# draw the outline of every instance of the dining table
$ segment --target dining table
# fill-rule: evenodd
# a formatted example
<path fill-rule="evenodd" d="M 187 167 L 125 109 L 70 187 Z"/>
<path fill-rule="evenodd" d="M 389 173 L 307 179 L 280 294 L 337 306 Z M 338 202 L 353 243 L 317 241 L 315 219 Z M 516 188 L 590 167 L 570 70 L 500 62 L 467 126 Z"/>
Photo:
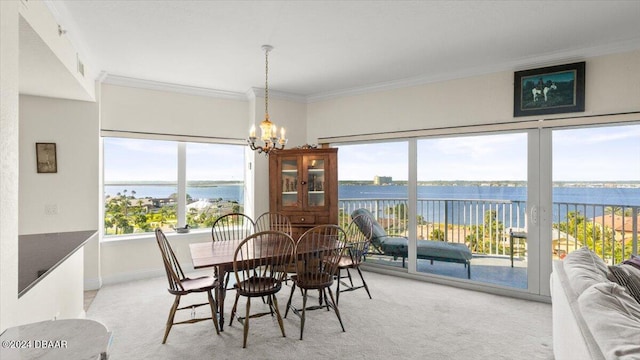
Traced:
<path fill-rule="evenodd" d="M 219 329 L 223 332 L 224 320 L 224 303 L 227 290 L 223 280 L 225 279 L 227 273 L 233 272 L 233 264 L 235 251 L 238 246 L 243 240 L 229 240 L 227 241 L 217 241 L 193 243 L 189 244 L 190 252 L 194 269 L 215 268 L 218 279 L 221 281 L 221 285 L 216 289 L 219 321 Z M 326 243 L 322 248 L 308 248 L 298 246 L 297 253 L 321 252 L 333 249 L 340 248 L 345 245 L 340 241 L 337 240 Z"/>
<path fill-rule="evenodd" d="M 192 243 L 189 246 L 194 269 L 215 268 L 218 279 L 221 281 L 221 285 L 216 290 L 220 331 L 223 331 L 224 319 L 224 301 L 226 294 L 226 288 L 224 280 L 228 272 L 233 272 L 233 259 L 235 250 L 242 240 L 231 240 L 227 241 L 219 241 Z"/>

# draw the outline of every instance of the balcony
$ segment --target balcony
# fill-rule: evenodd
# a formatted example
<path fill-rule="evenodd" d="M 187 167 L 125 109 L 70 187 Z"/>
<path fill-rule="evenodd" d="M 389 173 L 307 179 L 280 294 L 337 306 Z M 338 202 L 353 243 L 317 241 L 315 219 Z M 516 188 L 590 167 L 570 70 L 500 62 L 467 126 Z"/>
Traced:
<path fill-rule="evenodd" d="M 475 199 L 418 199 L 417 204 L 416 234 L 418 239 L 438 240 L 466 244 L 473 253 L 471 280 L 515 288 L 527 289 L 527 246 L 526 201 Z M 587 246 L 602 257 L 609 264 L 616 264 L 638 252 L 638 243 L 640 215 L 640 207 L 615 204 L 598 204 L 553 202 L 552 227 L 552 259 L 560 259 L 573 250 Z M 390 235 L 408 236 L 408 199 L 366 199 L 339 199 L 340 226 L 346 225 L 350 219 L 349 214 L 358 208 L 367 208 Z M 466 271 L 460 264 L 417 260 L 417 272 L 466 279 Z M 402 260 L 372 253 L 367 259 L 368 263 L 402 268 Z"/>

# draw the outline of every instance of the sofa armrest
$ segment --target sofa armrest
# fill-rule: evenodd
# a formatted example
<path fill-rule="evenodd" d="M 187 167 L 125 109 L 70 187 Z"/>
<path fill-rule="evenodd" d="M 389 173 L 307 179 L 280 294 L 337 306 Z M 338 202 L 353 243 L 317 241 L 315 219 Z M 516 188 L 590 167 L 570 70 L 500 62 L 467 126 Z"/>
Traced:
<path fill-rule="evenodd" d="M 572 288 L 565 272 L 563 260 L 555 260 L 553 264 L 553 270 L 551 277 L 552 315 L 553 345 L 554 355 L 556 360 L 566 360 L 583 359 L 604 360 L 605 358 L 597 344 L 591 332 L 583 319 L 577 300 L 578 296 Z"/>

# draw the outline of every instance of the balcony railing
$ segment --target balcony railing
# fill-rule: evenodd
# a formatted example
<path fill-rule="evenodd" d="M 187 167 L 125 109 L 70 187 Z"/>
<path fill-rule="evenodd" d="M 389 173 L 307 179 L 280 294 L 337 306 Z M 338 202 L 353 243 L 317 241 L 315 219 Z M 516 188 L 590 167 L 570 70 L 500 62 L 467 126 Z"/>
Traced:
<path fill-rule="evenodd" d="M 428 239 L 464 243 L 477 255 L 511 256 L 510 232 L 516 232 L 525 235 L 513 239 L 514 255 L 518 257 L 526 257 L 526 201 L 474 199 L 417 199 L 417 227 L 416 231 L 418 239 Z M 612 265 L 638 253 L 638 243 L 640 215 L 640 207 L 614 204 L 553 203 L 552 248 L 554 258 L 561 258 L 568 253 L 583 246 L 587 246 Z M 408 235 L 407 199 L 339 199 L 340 225 L 346 225 L 350 219 L 349 215 L 357 208 L 367 208 L 390 235 Z"/>

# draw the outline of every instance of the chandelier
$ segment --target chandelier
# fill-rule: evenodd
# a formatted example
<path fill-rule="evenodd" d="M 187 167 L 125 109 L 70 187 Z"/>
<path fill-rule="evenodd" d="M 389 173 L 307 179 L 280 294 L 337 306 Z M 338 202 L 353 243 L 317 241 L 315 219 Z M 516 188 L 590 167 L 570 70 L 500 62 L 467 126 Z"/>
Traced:
<path fill-rule="evenodd" d="M 269 45 L 263 45 L 262 48 L 265 52 L 265 118 L 260 124 L 261 134 L 260 139 L 264 145 L 257 144 L 256 129 L 255 124 L 251 127 L 249 136 L 247 141 L 251 149 L 267 155 L 274 149 L 280 150 L 284 148 L 287 142 L 284 127 L 280 128 L 280 138 L 278 138 L 277 129 L 276 125 L 269 120 L 268 103 L 269 99 L 268 92 L 268 53 L 274 48 Z"/>

